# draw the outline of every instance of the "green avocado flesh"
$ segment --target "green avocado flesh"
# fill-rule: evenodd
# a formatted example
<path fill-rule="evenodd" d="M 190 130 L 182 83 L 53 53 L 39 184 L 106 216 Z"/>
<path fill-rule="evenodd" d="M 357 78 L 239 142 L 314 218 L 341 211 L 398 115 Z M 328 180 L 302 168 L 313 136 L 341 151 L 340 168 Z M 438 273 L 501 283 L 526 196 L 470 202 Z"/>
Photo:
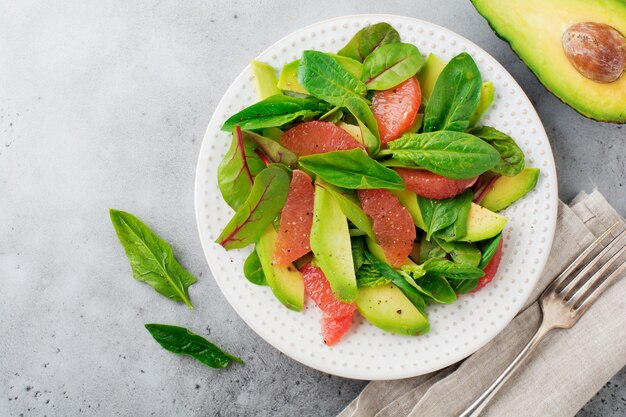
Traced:
<path fill-rule="evenodd" d="M 357 289 L 355 272 L 352 257 L 352 248 L 347 219 L 333 194 L 322 186 L 315 184 L 314 214 L 310 237 L 310 246 L 320 267 L 328 280 L 335 296 L 344 302 L 353 302 L 357 296 Z"/>
<path fill-rule="evenodd" d="M 459 240 L 463 241 L 474 242 L 492 238 L 502 231 L 508 220 L 506 217 L 502 216 L 476 204 L 472 203 L 470 209 L 468 216 L 467 229 L 467 233 L 465 237 Z"/>
<path fill-rule="evenodd" d="M 282 91 L 277 86 L 277 82 L 278 82 L 274 68 L 268 64 L 254 60 L 250 62 L 251 69 L 254 76 L 258 100 L 262 100 L 273 95 L 282 94 Z"/>
<path fill-rule="evenodd" d="M 429 329 L 429 325 L 427 317 L 414 306 L 398 287 L 393 284 L 386 284 L 381 286 L 360 288 L 356 302 L 357 307 L 361 315 L 369 322 L 385 331 L 405 335 L 413 336 L 427 333 Z"/>
<path fill-rule="evenodd" d="M 303 94 L 309 94 L 308 91 L 301 86 L 297 79 L 297 70 L 300 60 L 296 60 L 286 64 L 285 64 L 281 71 L 277 86 L 282 90 Z M 346 57 L 328 53 L 326 53 L 334 59 L 347 71 L 358 79 L 361 79 L 362 69 L 362 64 L 356 60 Z"/>
<path fill-rule="evenodd" d="M 539 168 L 526 168 L 518 174 L 512 177 L 502 176 L 495 180 L 492 186 L 485 194 L 481 202 L 482 206 L 492 211 L 496 212 L 502 210 L 524 196 L 534 188 L 538 180 L 540 172 Z"/>
<path fill-rule="evenodd" d="M 423 101 L 427 102 L 434 88 L 437 78 L 447 63 L 436 55 L 431 53 L 429 54 L 422 67 L 417 75 Z"/>
<path fill-rule="evenodd" d="M 615 82 L 603 83 L 591 80 L 580 74 L 568 60 L 563 50 L 562 43 L 563 34 L 571 24 L 583 22 L 592 22 L 608 24 L 626 36 L 626 0 L 512 0 L 505 2 L 501 0 L 472 0 L 473 4 L 481 15 L 486 19 L 498 36 L 507 41 L 515 52 L 535 74 L 544 86 L 564 102 L 585 116 L 598 120 L 621 123 L 626 122 L 626 71 Z"/>
<path fill-rule="evenodd" d="M 409 212 L 413 220 L 415 225 L 420 229 L 425 230 L 425 224 L 423 219 L 421 213 L 417 200 L 417 196 L 414 192 L 404 189 L 406 190 L 390 190 L 399 200 L 402 206 L 404 206 Z"/>
<path fill-rule="evenodd" d="M 299 271 L 291 263 L 287 266 L 278 266 L 271 263 L 277 235 L 275 230 L 271 224 L 262 235 L 256 247 L 260 262 L 268 284 L 272 290 L 277 299 L 288 308 L 296 311 L 300 311 L 304 304 L 304 284 L 303 279 Z"/>

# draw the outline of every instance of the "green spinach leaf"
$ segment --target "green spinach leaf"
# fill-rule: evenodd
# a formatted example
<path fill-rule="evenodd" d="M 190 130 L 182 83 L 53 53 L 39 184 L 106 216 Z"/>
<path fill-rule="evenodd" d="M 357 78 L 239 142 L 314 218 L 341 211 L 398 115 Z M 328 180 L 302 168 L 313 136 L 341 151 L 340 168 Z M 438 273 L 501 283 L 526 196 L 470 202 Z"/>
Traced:
<path fill-rule="evenodd" d="M 420 266 L 428 273 L 440 274 L 449 279 L 470 279 L 479 278 L 484 275 L 484 271 L 476 267 L 464 264 L 455 263 L 448 260 L 440 259 L 430 259 Z"/>
<path fill-rule="evenodd" d="M 348 97 L 346 100 L 345 105 L 348 110 L 357 120 L 363 140 L 363 144 L 371 155 L 376 155 L 380 148 L 380 137 L 377 122 L 371 109 L 365 101 L 365 100 L 360 97 Z"/>
<path fill-rule="evenodd" d="M 456 296 L 455 292 L 446 278 L 440 274 L 432 273 L 428 273 L 415 281 L 421 291 L 428 299 L 438 303 L 449 304 L 456 300 Z"/>
<path fill-rule="evenodd" d="M 361 237 L 352 237 L 351 240 L 352 255 L 354 266 L 355 271 L 358 271 L 361 267 L 366 261 L 365 252 L 365 240 Z"/>
<path fill-rule="evenodd" d="M 256 285 L 268 285 L 262 267 L 256 248 L 249 255 L 244 263 L 244 276 L 252 283 Z"/>
<path fill-rule="evenodd" d="M 435 233 L 436 237 L 448 242 L 460 240 L 467 235 L 467 227 L 468 217 L 473 197 L 473 192 L 470 190 L 466 190 L 465 192 L 455 198 L 457 211 L 456 218 L 454 223 Z"/>
<path fill-rule="evenodd" d="M 467 242 L 448 242 L 435 237 L 434 241 L 448 254 L 449 254 L 454 262 L 457 263 L 478 267 L 481 260 L 481 251 L 473 245 Z"/>
<path fill-rule="evenodd" d="M 297 70 L 297 77 L 300 84 L 313 96 L 326 101 L 334 106 L 343 107 L 348 97 L 358 97 L 364 95 L 367 89 L 365 85 L 342 67 L 337 61 L 322 52 L 308 50 L 304 51 Z"/>
<path fill-rule="evenodd" d="M 464 132 L 444 131 L 417 134 L 406 133 L 400 138 L 388 143 L 389 150 L 381 151 L 381 155 L 391 154 L 396 160 L 409 161 L 434 173 L 453 179 L 463 179 L 475 177 L 494 167 L 500 160 L 500 154 L 490 145 L 473 135 Z"/>
<path fill-rule="evenodd" d="M 382 22 L 371 26 L 367 26 L 359 31 L 355 35 L 337 54 L 354 59 L 360 62 L 364 61 L 368 55 L 372 53 L 375 49 L 383 45 L 391 43 L 400 42 L 400 36 L 396 30 L 387 23 Z"/>
<path fill-rule="evenodd" d="M 241 248 L 257 241 L 266 229 L 273 221 L 283 207 L 286 200 L 290 181 L 290 174 L 279 164 L 272 164 L 257 175 L 248 197 L 229 222 L 216 241 L 218 243 L 227 249 Z"/>
<path fill-rule="evenodd" d="M 301 157 L 299 161 L 300 167 L 318 176 L 327 183 L 346 189 L 369 189 L 373 188 L 404 189 L 404 182 L 399 174 L 372 159 L 361 149 L 354 149 L 345 151 L 337 151 L 320 154 L 315 154 Z"/>
<path fill-rule="evenodd" d="M 283 95 L 275 95 L 265 99 L 246 108 L 232 116 L 226 121 L 222 127 L 222 131 L 231 131 L 236 125 L 240 125 L 241 129 L 246 130 L 251 130 L 282 126 L 297 119 L 309 119 L 327 112 L 332 108 L 329 104 L 315 98 L 301 98 Z"/>
<path fill-rule="evenodd" d="M 159 344 L 165 349 L 176 354 L 189 355 L 206 365 L 213 368 L 224 368 L 232 361 L 240 363 L 244 363 L 241 359 L 225 352 L 215 345 L 202 337 L 182 327 L 155 323 L 145 324 L 145 327 Z"/>
<path fill-rule="evenodd" d="M 500 233 L 492 239 L 485 241 L 481 242 L 480 246 L 482 253 L 482 257 L 478 266 L 480 269 L 484 269 L 488 264 L 496 252 L 502 238 L 502 233 Z"/>
<path fill-rule="evenodd" d="M 436 239 L 426 240 L 426 234 L 422 234 L 419 249 L 420 249 L 419 256 L 419 263 L 423 263 L 427 260 L 433 258 L 445 259 L 447 255 L 446 251 L 440 247 L 437 243 Z"/>
<path fill-rule="evenodd" d="M 474 279 L 469 279 L 453 280 L 449 282 L 451 286 L 457 294 L 465 294 L 470 292 L 476 288 L 478 284 L 479 280 L 478 278 Z"/>
<path fill-rule="evenodd" d="M 381 46 L 371 53 L 365 60 L 363 64 L 363 71 L 362 80 L 369 90 L 385 90 L 393 88 L 416 74 L 424 63 L 424 59 L 417 47 L 411 44 L 399 43 L 392 43 Z"/>
<path fill-rule="evenodd" d="M 477 108 L 480 98 L 482 81 L 480 72 L 469 53 L 463 52 L 449 61 L 437 79 L 435 86 L 426 106 L 424 120 L 424 132 L 430 132 L 442 130 L 465 131 L 468 127 L 471 119 Z"/>
<path fill-rule="evenodd" d="M 356 271 L 356 275 L 357 285 L 359 288 L 364 287 L 375 287 L 388 284 L 392 282 L 390 278 L 383 276 L 379 270 L 373 265 L 368 263 L 369 264 L 364 264 Z"/>
<path fill-rule="evenodd" d="M 490 170 L 498 174 L 508 176 L 514 176 L 518 174 L 524 169 L 525 163 L 525 158 L 523 152 L 512 138 L 504 133 L 494 128 L 487 126 L 482 126 L 470 130 L 470 133 L 482 139 L 498 151 L 500 155 L 500 161 Z"/>
<path fill-rule="evenodd" d="M 468 212 L 472 202 L 471 197 L 471 190 L 469 190 L 459 196 L 452 198 L 441 200 L 433 200 L 422 197 L 418 198 L 418 203 L 426 228 L 426 239 L 429 240 L 432 235 L 454 224 L 462 213 Z M 465 214 L 465 222 L 467 222 L 467 214 Z"/>
<path fill-rule="evenodd" d="M 172 247 L 158 236 L 140 220 L 132 214 L 114 209 L 109 209 L 110 216 L 113 226 L 130 262 L 134 279 L 149 284 L 159 293 L 175 301 L 184 302 L 188 307 L 193 308 L 188 293 L 188 287 L 196 282 L 196 278 L 184 269 L 174 258 Z"/>
<path fill-rule="evenodd" d="M 223 198 L 235 211 L 241 206 L 249 194 L 254 182 L 254 177 L 261 171 L 266 168 L 265 164 L 256 152 L 257 145 L 251 140 L 249 136 L 244 136 L 242 130 L 237 125 L 233 133 L 231 146 L 218 167 L 218 184 Z"/>

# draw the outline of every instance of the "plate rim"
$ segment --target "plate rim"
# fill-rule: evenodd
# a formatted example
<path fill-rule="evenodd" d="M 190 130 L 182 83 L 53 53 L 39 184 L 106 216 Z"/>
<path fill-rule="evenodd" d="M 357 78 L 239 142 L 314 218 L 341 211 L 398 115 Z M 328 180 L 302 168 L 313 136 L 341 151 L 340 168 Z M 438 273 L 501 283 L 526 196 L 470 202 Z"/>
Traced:
<path fill-rule="evenodd" d="M 236 75 L 215 106 L 204 133 L 196 165 L 194 184 L 194 209 L 197 229 L 204 257 L 210 271 L 222 294 L 242 321 L 267 343 L 290 358 L 312 369 L 341 377 L 359 380 L 392 380 L 410 378 L 443 369 L 472 355 L 494 339 L 503 329 L 507 327 L 524 306 L 535 288 L 546 266 L 554 240 L 558 215 L 559 200 L 558 195 L 558 180 L 555 161 L 550 141 L 540 117 L 525 91 L 505 67 L 487 51 L 462 35 L 450 29 L 429 21 L 409 16 L 379 13 L 367 13 L 343 15 L 314 22 L 293 31 L 282 37 L 251 59 L 257 59 L 272 50 L 275 46 L 300 33 L 316 26 L 349 19 L 372 20 L 384 21 L 385 18 L 398 19 L 408 19 L 417 24 L 423 24 L 435 26 L 439 29 L 449 32 L 463 39 L 469 47 L 475 48 L 490 57 L 498 68 L 509 76 L 514 85 L 522 91 L 523 95 L 520 99 L 526 102 L 530 110 L 536 116 L 540 126 L 547 143 L 547 156 L 552 163 L 549 168 L 548 179 L 552 180 L 550 188 L 553 199 L 550 203 L 551 208 L 548 228 L 549 244 L 537 264 L 537 273 L 532 285 L 528 285 L 527 293 L 520 302 L 519 308 L 510 309 L 509 313 L 501 321 L 501 325 L 492 326 L 490 331 L 481 340 L 473 351 L 456 355 L 450 355 L 449 359 L 442 361 L 436 365 L 428 367 L 422 373 L 409 370 L 395 372 L 392 377 L 388 375 L 381 377 L 374 371 L 367 375 L 363 372 L 346 372 L 342 370 L 332 370 L 332 364 L 326 364 L 326 368 L 322 369 L 316 364 L 304 357 L 299 357 L 294 353 L 280 349 L 277 345 L 269 336 L 264 334 L 254 322 L 245 318 L 239 311 L 235 300 L 231 299 L 216 276 L 215 272 L 208 257 L 208 252 L 213 249 L 205 244 L 206 237 L 201 229 L 199 198 L 202 192 L 201 173 L 202 157 L 205 153 L 210 141 L 209 134 L 209 129 L 217 115 L 216 111 L 235 88 L 236 82 L 248 72 L 250 67 L 249 63 Z"/>

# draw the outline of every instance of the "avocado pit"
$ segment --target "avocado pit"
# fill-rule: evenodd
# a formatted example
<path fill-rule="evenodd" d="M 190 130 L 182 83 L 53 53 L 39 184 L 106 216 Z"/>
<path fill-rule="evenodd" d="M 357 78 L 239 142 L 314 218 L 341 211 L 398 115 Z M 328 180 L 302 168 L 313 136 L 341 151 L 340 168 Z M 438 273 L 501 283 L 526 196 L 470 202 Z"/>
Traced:
<path fill-rule="evenodd" d="M 616 81 L 622 74 L 626 65 L 626 39 L 617 29 L 607 24 L 592 22 L 581 22 L 569 26 L 563 35 L 562 44 L 565 54 L 572 65 L 585 77 L 598 82 L 608 83 Z"/>

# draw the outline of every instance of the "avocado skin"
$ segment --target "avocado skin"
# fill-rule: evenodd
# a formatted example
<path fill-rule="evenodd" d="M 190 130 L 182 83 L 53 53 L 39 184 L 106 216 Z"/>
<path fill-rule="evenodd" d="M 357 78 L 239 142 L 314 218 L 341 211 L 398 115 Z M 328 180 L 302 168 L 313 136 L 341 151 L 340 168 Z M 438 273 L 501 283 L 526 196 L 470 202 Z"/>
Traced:
<path fill-rule="evenodd" d="M 502 176 L 497 179 L 485 194 L 481 202 L 482 206 L 492 211 L 497 212 L 502 210 L 521 198 L 529 192 L 535 187 L 539 177 L 540 171 L 538 168 L 526 168 L 517 175 L 512 177 Z"/>
<path fill-rule="evenodd" d="M 534 74 L 537 79 L 546 89 L 563 103 L 567 105 L 583 116 L 599 122 L 606 122 L 620 124 L 626 123 L 626 111 L 622 111 L 618 116 L 607 116 L 584 109 L 575 102 L 570 102 L 566 99 L 558 94 L 550 84 L 544 81 L 539 69 L 535 68 L 527 63 L 522 55 L 512 44 L 513 40 L 507 38 L 505 35 L 501 34 L 496 26 L 492 21 L 488 13 L 487 6 L 483 9 L 479 4 L 483 0 L 470 0 L 472 4 L 480 15 L 485 19 L 495 34 L 509 45 L 513 51 L 530 70 Z M 501 5 L 503 7 L 514 7 L 509 3 Z M 626 72 L 621 77 L 626 77 Z M 620 0 L 612 0 L 617 2 Z"/>

